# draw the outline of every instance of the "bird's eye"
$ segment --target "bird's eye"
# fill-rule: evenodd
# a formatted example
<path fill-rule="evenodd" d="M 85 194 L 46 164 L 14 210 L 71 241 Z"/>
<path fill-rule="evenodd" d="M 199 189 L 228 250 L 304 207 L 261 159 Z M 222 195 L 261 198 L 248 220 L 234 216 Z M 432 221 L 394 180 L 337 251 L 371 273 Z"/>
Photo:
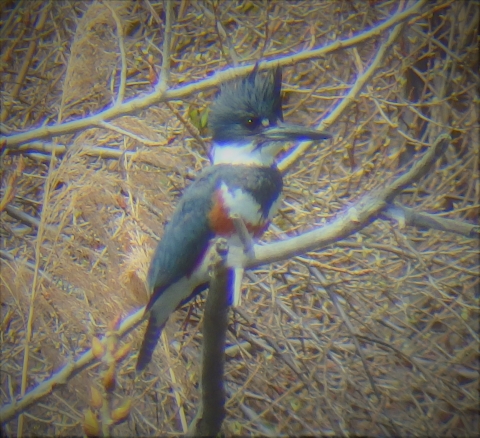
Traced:
<path fill-rule="evenodd" d="M 260 119 L 255 117 L 250 117 L 245 120 L 245 127 L 251 130 L 252 130 L 256 129 L 259 125 L 260 123 Z"/>

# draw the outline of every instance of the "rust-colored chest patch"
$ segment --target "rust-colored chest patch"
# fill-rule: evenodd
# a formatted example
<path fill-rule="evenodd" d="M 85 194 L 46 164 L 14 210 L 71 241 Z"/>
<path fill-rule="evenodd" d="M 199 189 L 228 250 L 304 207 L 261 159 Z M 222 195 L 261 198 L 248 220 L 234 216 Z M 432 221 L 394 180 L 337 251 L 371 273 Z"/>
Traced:
<path fill-rule="evenodd" d="M 224 202 L 221 190 L 216 190 L 213 199 L 213 207 L 210 212 L 208 217 L 210 226 L 215 234 L 228 237 L 236 233 L 235 226 L 231 218 L 230 213 Z M 268 220 L 263 220 L 260 223 L 254 224 L 245 221 L 246 229 L 256 237 L 261 236 L 269 225 Z"/>

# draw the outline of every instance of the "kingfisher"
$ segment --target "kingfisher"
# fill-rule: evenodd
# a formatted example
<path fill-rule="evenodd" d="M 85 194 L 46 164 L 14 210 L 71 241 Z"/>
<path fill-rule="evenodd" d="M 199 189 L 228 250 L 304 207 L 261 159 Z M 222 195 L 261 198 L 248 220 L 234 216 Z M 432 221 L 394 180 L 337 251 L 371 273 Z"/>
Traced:
<path fill-rule="evenodd" d="M 297 125 L 284 124 L 281 93 L 282 72 L 279 66 L 264 73 L 260 72 L 257 64 L 248 75 L 223 84 L 209 114 L 209 126 L 212 136 L 212 165 L 204 169 L 185 191 L 174 212 L 154 253 L 147 276 L 147 282 L 150 298 L 145 310 L 148 323 L 137 360 L 136 369 L 137 374 L 144 370 L 151 359 L 162 330 L 170 314 L 208 286 L 209 251 L 217 238 L 226 238 L 229 249 L 227 267 L 230 254 L 234 249 L 245 249 L 232 218 L 239 217 L 252 238 L 258 239 L 266 229 L 278 208 L 283 185 L 282 176 L 275 163 L 275 159 L 289 142 L 308 140 L 319 141 L 332 137 L 327 133 Z"/>

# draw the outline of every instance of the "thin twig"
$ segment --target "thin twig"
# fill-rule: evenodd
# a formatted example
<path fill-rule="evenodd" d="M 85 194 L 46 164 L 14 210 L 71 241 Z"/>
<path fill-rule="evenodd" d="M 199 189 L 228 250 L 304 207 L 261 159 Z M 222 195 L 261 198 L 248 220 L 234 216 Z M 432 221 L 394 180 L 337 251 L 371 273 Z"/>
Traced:
<path fill-rule="evenodd" d="M 32 263 L 24 260 L 20 260 L 19 258 L 14 256 L 8 252 L 4 250 L 0 250 L 0 257 L 4 258 L 6 260 L 13 261 L 19 265 L 23 265 L 29 269 L 33 271 L 35 270 L 35 265 Z M 43 270 L 39 270 L 39 274 L 44 278 L 50 283 L 54 284 L 54 279 L 44 272 Z M 13 266 L 11 267 L 12 271 L 16 271 Z"/>
<path fill-rule="evenodd" d="M 204 153 L 208 155 L 209 148 L 206 144 L 203 139 L 200 135 L 197 129 L 189 120 L 185 119 L 179 111 L 169 102 L 165 102 L 166 105 L 185 127 L 189 133 L 200 145 Z"/>
<path fill-rule="evenodd" d="M 170 79 L 170 65 L 171 47 L 172 35 L 173 13 L 173 4 L 172 0 L 165 0 L 164 4 L 166 5 L 165 12 L 166 17 L 165 22 L 164 38 L 163 45 L 163 49 L 162 70 L 160 76 L 160 80 L 156 88 L 155 92 L 158 92 L 162 97 L 166 92 Z"/>
<path fill-rule="evenodd" d="M 54 153 L 57 158 L 63 155 L 67 152 L 67 147 L 64 145 L 39 142 L 30 142 L 32 143 L 21 144 L 18 148 L 8 150 L 10 154 L 20 153 L 39 152 L 45 154 L 50 154 Z M 107 159 L 118 159 L 124 156 L 132 156 L 138 152 L 132 151 L 124 151 L 107 147 L 87 147 L 82 149 L 82 154 Z M 50 155 L 44 155 L 45 160 L 50 160 Z M 138 140 L 146 144 L 144 140 L 139 138 Z M 125 135 L 129 135 L 131 134 L 125 131 Z M 113 125 L 111 125 L 113 130 Z M 108 126 L 109 130 L 110 126 Z"/>
<path fill-rule="evenodd" d="M 363 243 L 348 241 L 341 242 L 336 242 L 335 245 L 342 248 L 356 248 L 360 249 L 367 248 L 375 249 L 388 252 L 404 257 L 413 258 L 417 259 L 418 255 L 404 249 L 395 248 L 390 245 L 379 244 L 373 243 Z M 434 263 L 444 266 L 448 266 L 450 268 L 464 273 L 468 275 L 477 276 L 479 273 L 453 264 L 449 261 L 445 261 L 437 257 L 429 257 L 429 260 Z M 428 256 L 428 251 L 423 253 L 424 255 Z"/>
<path fill-rule="evenodd" d="M 159 26 L 160 25 L 162 24 L 162 20 L 161 19 L 151 4 L 152 3 L 148 0 L 145 0 L 145 4 L 146 4 L 152 16 Z"/>
<path fill-rule="evenodd" d="M 130 132 L 112 124 L 104 121 L 100 121 L 98 126 L 121 134 L 129 137 L 139 142 L 149 146 L 164 146 L 168 143 L 165 141 L 160 142 L 154 141 L 140 137 Z M 124 151 L 119 151 L 122 152 Z"/>
<path fill-rule="evenodd" d="M 451 232 L 472 238 L 480 238 L 480 226 L 474 224 L 470 224 L 458 220 L 446 219 L 434 214 L 430 214 L 422 212 L 417 212 L 413 209 L 395 203 L 395 204 L 386 209 L 382 214 L 384 217 L 398 221 L 401 227 L 406 225 L 410 226 L 423 227 L 430 229 L 435 229 L 447 232 Z"/>
<path fill-rule="evenodd" d="M 313 266 L 307 267 L 310 271 L 319 282 L 323 289 L 326 291 L 345 324 L 356 347 L 358 353 L 363 364 L 367 377 L 379 403 L 381 400 L 380 394 L 372 377 L 366 360 L 357 338 L 356 332 L 341 304 L 338 299 L 336 294 L 331 289 L 325 278 L 317 268 Z"/>
<path fill-rule="evenodd" d="M 42 203 L 43 207 L 40 222 L 38 228 L 35 245 L 35 268 L 31 287 L 29 309 L 28 318 L 26 324 L 25 333 L 24 354 L 22 368 L 21 389 L 20 394 L 22 397 L 25 395 L 27 387 L 27 377 L 29 374 L 30 344 L 32 338 L 34 314 L 36 299 L 36 294 L 41 282 L 39 278 L 42 245 L 45 232 L 48 230 L 45 223 L 45 213 L 50 197 L 51 184 L 50 183 L 52 178 L 55 160 L 55 156 L 53 153 L 48 170 L 47 180 L 45 185 Z M 17 427 L 17 432 L 18 436 L 23 436 L 24 416 L 20 415 Z"/>
<path fill-rule="evenodd" d="M 124 37 L 124 33 L 122 24 L 120 18 L 113 7 L 107 2 L 102 3 L 109 9 L 115 21 L 117 30 L 118 43 L 121 57 L 121 63 L 120 82 L 116 101 L 115 106 L 122 104 L 125 94 L 126 87 L 127 67 L 126 54 L 125 50 Z"/>
<path fill-rule="evenodd" d="M 181 397 L 178 390 L 178 383 L 174 369 L 172 365 L 172 360 L 170 355 L 169 344 L 166 332 L 163 330 L 161 335 L 165 356 L 168 366 L 170 377 L 172 381 L 173 387 L 173 392 L 175 400 L 178 410 L 183 433 L 187 433 L 188 429 L 188 426 L 184 409 Z"/>
<path fill-rule="evenodd" d="M 251 409 L 243 403 L 240 403 L 239 406 L 240 408 L 249 420 L 256 425 L 257 428 L 263 436 L 270 437 L 275 437 L 278 435 L 273 427 L 264 420 L 258 416 L 258 413 Z M 226 390 L 230 400 L 235 394 L 231 389 L 227 387 Z"/>
<path fill-rule="evenodd" d="M 4 210 L 12 217 L 18 220 L 27 225 L 37 229 L 40 227 L 41 221 L 38 219 L 29 215 L 23 211 L 11 205 L 7 205 Z M 50 225 L 46 225 L 45 228 L 50 232 L 54 233 L 58 231 L 57 227 Z"/>

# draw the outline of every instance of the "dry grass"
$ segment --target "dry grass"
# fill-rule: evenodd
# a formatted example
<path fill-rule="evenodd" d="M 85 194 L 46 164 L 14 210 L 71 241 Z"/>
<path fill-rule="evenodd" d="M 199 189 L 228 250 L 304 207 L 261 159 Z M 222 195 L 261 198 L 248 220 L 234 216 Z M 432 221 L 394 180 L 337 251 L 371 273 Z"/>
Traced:
<path fill-rule="evenodd" d="M 404 228 L 391 221 L 377 220 L 354 236 L 328 248 L 256 270 L 246 279 L 241 315 L 234 313 L 229 334 L 226 383 L 229 397 L 223 430 L 228 434 L 316 435 L 332 433 L 332 423 L 349 434 L 471 436 L 478 434 L 479 331 L 479 247 L 477 239 L 430 229 Z M 103 334 L 114 316 L 129 314 L 147 302 L 144 281 L 151 252 L 183 188 L 208 161 L 202 148 L 168 106 L 162 103 L 108 122 L 112 125 L 71 132 L 45 142 L 57 155 L 39 152 L 37 144 L 2 154 L 1 251 L 1 405 L 11 403 L 89 347 L 93 336 Z M 335 140 L 307 152 L 288 170 L 283 208 L 263 240 L 283 239 L 325 224 L 360 198 L 404 171 L 404 164 L 442 132 L 452 133 L 452 145 L 433 172 L 396 200 L 404 205 L 459 221 L 478 224 L 480 201 L 478 115 L 478 2 L 428 2 L 421 17 L 410 21 L 378 70 L 331 128 Z M 161 65 L 163 2 L 113 2 L 105 5 L 37 1 L 3 4 L 1 32 L 2 134 L 13 135 L 42 125 L 75 120 L 101 111 L 116 100 L 122 66 L 113 9 L 123 25 L 127 68 L 126 100 L 151 92 L 149 64 Z M 391 16 L 402 2 L 365 2 L 301 1 L 297 2 L 228 1 L 220 2 L 175 2 L 176 23 L 173 28 L 171 84 L 175 88 L 204 78 L 238 60 L 246 63 L 304 52 L 367 30 Z M 144 381 L 132 383 L 135 354 L 123 362 L 115 395 L 119 400 L 131 395 L 134 405 L 129 421 L 114 428 L 117 435 L 181 434 L 183 417 L 191 421 L 198 401 L 201 305 L 177 312 L 166 327 L 169 348 L 159 347 Z M 323 58 L 297 62 L 284 70 L 285 119 L 313 126 L 332 110 L 367 67 L 386 38 L 387 32 L 346 49 L 338 48 Z M 79 435 L 89 399 L 89 387 L 99 381 L 95 364 L 28 408 L 21 420 L 15 418 L 1 426 L 8 435 Z M 203 111 L 214 96 L 213 88 L 169 103 L 186 120 L 193 109 Z M 317 266 L 348 316 L 367 363 L 366 371 L 347 325 L 324 288 L 306 267 Z M 103 146 L 122 152 L 117 158 L 103 158 L 94 151 Z M 142 333 L 138 330 L 129 335 L 136 353 Z M 12 208 L 25 212 L 31 220 L 19 220 Z M 375 398 L 367 369 L 382 400 Z"/>

